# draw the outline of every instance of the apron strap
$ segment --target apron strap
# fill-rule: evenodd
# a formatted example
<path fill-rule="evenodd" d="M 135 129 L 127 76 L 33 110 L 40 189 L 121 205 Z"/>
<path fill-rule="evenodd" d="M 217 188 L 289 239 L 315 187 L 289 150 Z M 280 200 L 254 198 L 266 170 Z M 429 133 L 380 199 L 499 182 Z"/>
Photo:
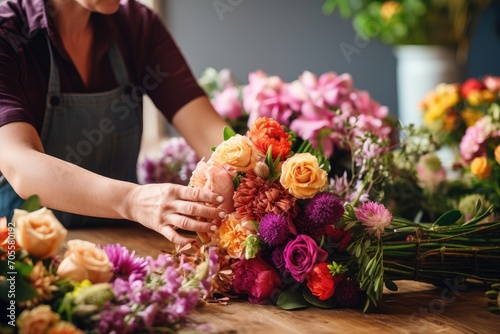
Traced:
<path fill-rule="evenodd" d="M 116 43 L 111 43 L 108 52 L 109 59 L 116 79 L 120 86 L 125 86 L 130 85 L 130 80 L 129 80 L 127 68 L 124 61 L 121 53 Z"/>
<path fill-rule="evenodd" d="M 50 39 L 46 33 L 45 36 L 47 41 L 50 58 L 50 72 L 48 84 L 48 91 L 49 101 L 51 96 L 56 96 L 60 94 L 60 80 L 59 71 L 57 66 L 55 63 Z"/>

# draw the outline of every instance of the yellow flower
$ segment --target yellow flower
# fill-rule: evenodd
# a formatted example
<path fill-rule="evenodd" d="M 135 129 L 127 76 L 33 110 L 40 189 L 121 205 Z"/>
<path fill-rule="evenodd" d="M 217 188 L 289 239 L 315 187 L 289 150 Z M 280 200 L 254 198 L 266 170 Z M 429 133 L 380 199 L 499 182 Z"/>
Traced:
<path fill-rule="evenodd" d="M 67 235 L 67 231 L 55 216 L 52 211 L 46 208 L 43 208 L 33 212 L 28 212 L 24 210 L 15 209 L 12 221 L 16 223 L 16 239 L 20 247 L 24 248 L 29 254 L 44 259 L 49 258 L 56 254 Z"/>
<path fill-rule="evenodd" d="M 233 169 L 240 172 L 246 172 L 254 168 L 259 158 L 258 151 L 248 137 L 237 134 L 220 144 L 213 153 L 210 160 L 221 165 L 228 165 Z"/>
<path fill-rule="evenodd" d="M 483 113 L 477 110 L 471 109 L 466 109 L 461 112 L 461 115 L 467 127 L 469 127 L 475 124 L 479 119 L 483 117 Z"/>
<path fill-rule="evenodd" d="M 439 84 L 436 89 L 430 92 L 421 102 L 421 107 L 424 111 L 424 121 L 429 125 L 431 125 L 438 121 L 443 122 L 442 124 L 445 125 L 445 120 L 448 110 L 452 109 L 460 101 L 459 88 L 457 84 Z M 448 128 L 454 128 L 448 122 L 446 124 Z"/>
<path fill-rule="evenodd" d="M 470 91 L 467 96 L 466 99 L 471 105 L 476 106 L 483 104 L 488 104 L 494 102 L 495 102 L 498 97 L 498 96 L 495 92 L 488 90 L 478 90 L 474 91 Z"/>
<path fill-rule="evenodd" d="M 499 165 L 500 163 L 500 145 L 496 146 L 496 147 L 494 151 L 495 160 L 496 160 Z"/>
<path fill-rule="evenodd" d="M 245 247 L 243 244 L 247 237 L 250 232 L 241 225 L 239 221 L 235 218 L 233 214 L 230 214 L 223 220 L 217 232 L 218 233 L 219 243 L 220 246 L 227 251 L 228 255 L 232 258 L 243 258 L 245 251 Z"/>
<path fill-rule="evenodd" d="M 382 5 L 380 9 L 380 16 L 381 16 L 383 20 L 389 21 L 393 16 L 401 11 L 401 3 L 400 3 L 396 1 L 387 1 L 382 4 Z"/>
<path fill-rule="evenodd" d="M 471 172 L 474 175 L 479 179 L 483 180 L 488 178 L 491 174 L 491 166 L 488 161 L 486 157 L 482 156 L 484 157 L 477 157 L 473 159 L 470 166 Z"/>
<path fill-rule="evenodd" d="M 290 194 L 298 198 L 311 198 L 325 186 L 327 179 L 327 173 L 319 167 L 317 159 L 309 153 L 300 153 L 293 156 L 285 161 L 282 166 L 282 173 L 280 177 L 280 182 L 284 188 L 288 190 Z"/>
<path fill-rule="evenodd" d="M 63 278 L 70 278 L 76 281 L 80 281 L 87 279 L 93 283 L 107 282 L 113 277 L 112 268 L 113 266 L 106 253 L 103 249 L 98 248 L 96 244 L 86 241 L 75 239 L 67 242 L 68 249 L 65 254 L 64 257 L 57 270 L 58 275 Z"/>

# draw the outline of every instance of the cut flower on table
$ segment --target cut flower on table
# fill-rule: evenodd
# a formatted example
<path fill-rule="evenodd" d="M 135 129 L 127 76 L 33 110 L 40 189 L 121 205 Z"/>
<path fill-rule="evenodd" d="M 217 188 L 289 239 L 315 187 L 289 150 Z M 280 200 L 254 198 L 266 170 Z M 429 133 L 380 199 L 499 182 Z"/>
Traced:
<path fill-rule="evenodd" d="M 75 239 L 65 242 L 67 231 L 48 208 L 39 208 L 37 196 L 33 196 L 25 202 L 21 209 L 16 209 L 12 222 L 7 222 L 5 218 L 0 218 L 0 234 L 2 246 L 0 250 L 0 305 L 9 312 L 0 323 L 0 333 L 97 333 L 134 333 L 175 332 L 182 329 L 196 330 L 196 326 L 188 322 L 188 316 L 208 292 L 212 278 L 217 270 L 217 256 L 213 250 L 207 249 L 204 256 L 194 265 L 185 254 L 168 255 L 162 253 L 155 259 L 149 257 L 140 257 L 119 244 L 108 244 L 103 247 L 87 241 Z M 68 249 L 59 257 L 63 248 Z"/>

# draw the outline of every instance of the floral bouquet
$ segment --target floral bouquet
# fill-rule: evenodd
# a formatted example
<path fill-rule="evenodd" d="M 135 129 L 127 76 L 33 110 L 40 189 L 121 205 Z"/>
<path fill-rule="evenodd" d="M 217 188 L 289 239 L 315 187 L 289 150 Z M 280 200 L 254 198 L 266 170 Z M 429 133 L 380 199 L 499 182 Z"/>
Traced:
<path fill-rule="evenodd" d="M 476 203 L 479 199 L 486 207 L 493 203 L 495 216 L 499 216 L 500 204 L 500 147 L 500 78 L 488 76 L 481 80 L 469 79 L 462 84 L 441 84 L 422 100 L 424 125 L 418 129 L 408 128 L 402 131 L 405 137 L 401 141 L 402 145 L 396 152 L 399 156 L 392 186 L 396 195 L 389 200 L 394 201 L 395 210 L 406 212 L 405 216 L 413 219 L 419 211 L 425 213 L 426 218 L 435 219 L 449 210 L 458 208 L 468 217 L 476 215 Z"/>
<path fill-rule="evenodd" d="M 387 176 L 383 166 L 389 165 L 390 151 L 383 151 L 385 141 L 378 141 L 369 134 L 357 139 L 364 142 L 352 157 L 353 174 L 335 178 L 328 182 L 329 161 L 307 141 L 300 141 L 294 132 L 288 130 L 274 119 L 263 117 L 256 119 L 244 136 L 225 129 L 224 140 L 214 151 L 210 159 L 199 163 L 191 178 L 192 187 L 205 187 L 223 194 L 227 201 L 224 208 L 228 214 L 223 220 L 215 222 L 218 227 L 214 234 L 200 236 L 205 243 L 218 247 L 220 269 L 212 283 L 214 296 L 242 296 L 255 303 L 275 303 L 285 309 L 306 307 L 312 304 L 323 308 L 368 306 L 381 300 L 384 286 L 396 290 L 395 279 L 411 279 L 443 285 L 447 280 L 475 279 L 487 283 L 496 283 L 500 279 L 500 222 L 485 221 L 492 209 L 478 206 L 477 214 L 463 222 L 461 211 L 452 210 L 431 223 L 426 224 L 395 217 L 381 202 L 370 201 L 370 190 L 378 176 Z"/>
<path fill-rule="evenodd" d="M 58 256 L 62 244 L 65 240 L 67 231 L 48 208 L 39 208 L 37 198 L 33 197 L 27 201 L 20 210 L 16 210 L 12 222 L 8 224 L 5 218 L 0 219 L 0 234 L 2 245 L 0 252 L 0 300 L 2 307 L 7 313 L 0 323 L 0 332 L 5 333 L 45 333 L 49 334 L 70 333 L 132 333 L 173 332 L 187 327 L 186 319 L 207 292 L 212 276 L 216 271 L 217 259 L 214 251 L 209 251 L 207 260 L 195 267 L 183 255 L 175 256 L 162 254 L 155 259 L 150 257 L 142 258 L 118 244 L 110 244 L 102 247 L 84 240 L 69 240 L 66 244 L 67 249 L 63 256 Z"/>

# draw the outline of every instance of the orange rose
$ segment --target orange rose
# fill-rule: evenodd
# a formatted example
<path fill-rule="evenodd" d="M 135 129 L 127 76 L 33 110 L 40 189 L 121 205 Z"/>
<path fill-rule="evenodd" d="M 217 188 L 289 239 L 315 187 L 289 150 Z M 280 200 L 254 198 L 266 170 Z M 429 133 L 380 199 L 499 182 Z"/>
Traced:
<path fill-rule="evenodd" d="M 250 139 L 260 152 L 261 154 L 266 155 L 270 146 L 272 146 L 272 156 L 275 160 L 280 154 L 281 160 L 285 160 L 290 151 L 291 146 L 291 142 L 289 139 L 289 135 L 278 122 L 270 118 L 262 117 L 256 120 L 251 126 L 248 134 Z"/>
<path fill-rule="evenodd" d="M 243 258 L 245 251 L 245 247 L 243 244 L 249 234 L 251 234 L 251 231 L 247 229 L 235 218 L 233 214 L 230 214 L 223 220 L 217 232 L 220 246 L 227 251 L 228 255 L 233 258 Z"/>
<path fill-rule="evenodd" d="M 52 211 L 44 207 L 33 212 L 29 212 L 15 208 L 12 220 L 15 224 L 16 239 L 19 246 L 23 248 L 31 255 L 44 259 L 50 258 L 58 252 L 61 245 L 67 236 L 67 231 L 55 216 Z"/>
<path fill-rule="evenodd" d="M 64 321 L 59 321 L 56 325 L 52 326 L 48 331 L 47 334 L 84 334 L 84 332 L 71 323 Z"/>
<path fill-rule="evenodd" d="M 230 168 L 239 172 L 246 172 L 254 168 L 259 158 L 258 151 L 249 138 L 238 134 L 223 142 L 215 149 L 209 162 L 214 162 L 222 166 L 228 165 Z"/>
<path fill-rule="evenodd" d="M 488 179 L 491 174 L 491 166 L 488 161 L 486 157 L 482 156 L 484 157 L 477 157 L 473 159 L 470 165 L 471 173 L 477 177 L 479 179 Z"/>
<path fill-rule="evenodd" d="M 307 277 L 307 286 L 313 295 L 317 296 L 321 300 L 326 300 L 333 296 L 335 289 L 335 282 L 326 262 L 322 262 L 314 266 L 312 270 Z"/>
<path fill-rule="evenodd" d="M 103 249 L 98 248 L 96 244 L 86 241 L 75 239 L 67 242 L 68 249 L 65 254 L 64 257 L 57 270 L 57 274 L 62 278 L 70 278 L 76 281 L 80 282 L 87 279 L 93 283 L 100 283 L 109 282 L 113 275 L 112 270 L 113 266 L 106 253 Z"/>
<path fill-rule="evenodd" d="M 495 147 L 494 153 L 495 159 L 498 164 L 500 164 L 500 145 L 499 145 Z"/>
<path fill-rule="evenodd" d="M 286 160 L 283 164 L 280 178 L 280 182 L 284 188 L 288 190 L 291 195 L 301 199 L 314 197 L 313 196 L 318 192 L 323 189 L 327 181 L 327 173 L 319 167 L 317 159 L 309 153 L 299 153 Z"/>

